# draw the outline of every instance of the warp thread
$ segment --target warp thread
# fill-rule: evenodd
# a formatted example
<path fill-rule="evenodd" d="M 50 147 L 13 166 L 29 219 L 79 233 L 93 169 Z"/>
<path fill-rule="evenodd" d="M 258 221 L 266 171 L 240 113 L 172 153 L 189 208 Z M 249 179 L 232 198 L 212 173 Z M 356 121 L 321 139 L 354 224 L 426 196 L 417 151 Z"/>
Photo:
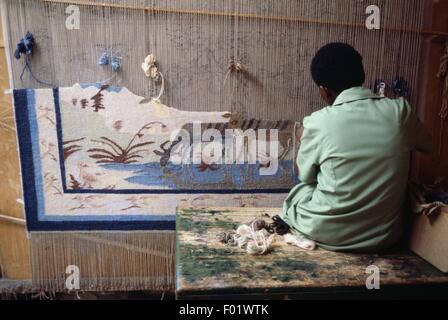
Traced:
<path fill-rule="evenodd" d="M 439 155 L 442 153 L 443 137 L 446 119 L 448 118 L 448 41 L 446 41 L 444 51 L 440 61 L 440 65 L 437 77 L 444 80 L 443 92 L 442 101 L 442 106 L 439 114 L 441 119 L 441 126 L 439 140 Z"/>
<path fill-rule="evenodd" d="M 20 80 L 23 81 L 23 76 L 27 70 L 32 78 L 40 84 L 53 87 L 53 85 L 41 80 L 33 74 L 31 67 L 31 57 L 34 52 L 35 44 L 35 39 L 32 33 L 28 31 L 24 37 L 20 39 L 19 43 L 18 43 L 14 52 L 14 57 L 18 60 L 20 60 L 23 54 L 25 57 L 25 64 L 20 76 Z"/>
<path fill-rule="evenodd" d="M 175 272 L 175 234 L 171 232 L 94 232 L 34 232 L 30 240 L 32 277 L 34 286 L 46 292 L 51 291 L 60 292 L 65 291 L 65 274 L 59 270 L 65 270 L 68 261 L 77 266 L 83 271 L 83 276 L 80 280 L 81 289 L 92 291 L 159 291 L 171 290 L 174 286 Z M 112 256 L 114 263 L 109 263 Z"/>
<path fill-rule="evenodd" d="M 236 75 L 245 74 L 247 71 L 246 67 L 240 62 L 234 62 L 233 59 L 229 61 L 228 70 L 225 76 L 223 84 L 223 90 L 225 90 L 227 81 L 230 75 L 234 73 L 236 73 Z M 235 86 L 233 86 L 231 96 L 233 98 L 235 91 Z"/>

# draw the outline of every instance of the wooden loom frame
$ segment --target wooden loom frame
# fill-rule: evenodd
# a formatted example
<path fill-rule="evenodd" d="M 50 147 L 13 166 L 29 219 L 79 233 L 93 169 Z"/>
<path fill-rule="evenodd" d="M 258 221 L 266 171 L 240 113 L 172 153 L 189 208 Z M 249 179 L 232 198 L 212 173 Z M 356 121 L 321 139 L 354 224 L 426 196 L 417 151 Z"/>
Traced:
<path fill-rule="evenodd" d="M 4 275 L 17 279 L 27 279 L 30 277 L 29 264 L 29 251 L 27 251 L 28 241 L 24 227 L 8 223 L 5 235 L 9 240 L 5 243 L 4 260 Z M 417 32 L 427 36 L 439 36 L 443 38 L 448 37 L 448 25 L 441 20 L 448 18 L 448 11 L 438 10 L 433 10 L 432 14 L 434 19 L 438 21 L 427 29 L 437 29 L 446 31 L 416 30 L 402 30 L 396 29 L 390 31 L 402 31 Z M 429 71 L 425 72 L 421 77 L 429 79 L 427 85 L 428 92 L 439 86 L 439 80 L 433 77 L 436 72 L 436 66 L 430 66 L 437 64 L 436 62 L 439 57 L 439 44 L 430 44 L 431 48 L 430 53 L 422 59 L 432 61 L 429 66 Z M 156 11 L 157 8 L 133 7 L 109 4 L 91 3 L 83 1 L 45 0 L 40 0 L 44 2 L 58 4 L 77 4 L 82 6 L 110 7 L 119 9 L 142 10 L 158 13 L 168 12 L 164 11 Z M 425 115 L 427 124 L 434 125 L 437 132 L 440 121 L 436 116 L 438 109 L 439 98 L 435 92 L 427 97 L 430 100 L 425 103 L 425 110 L 421 110 Z M 420 178 L 430 181 L 435 176 L 434 164 L 437 160 L 444 161 L 439 159 L 427 159 L 420 164 Z M 311 23 L 319 24 L 319 21 L 315 21 L 303 19 L 300 22 L 297 18 L 294 22 Z M 350 26 L 350 24 L 343 24 L 336 22 L 326 22 L 330 25 L 343 26 Z M 15 198 L 10 199 L 11 204 L 20 209 L 20 205 L 16 203 Z M 168 13 L 186 14 L 195 14 L 192 12 L 175 12 L 169 11 Z M 366 27 L 360 24 L 352 27 Z M 247 18 L 256 18 L 249 15 Z M 280 21 L 283 19 L 270 19 Z M 237 13 L 233 17 L 239 17 Z M 267 20 L 269 17 L 261 18 Z M 10 177 L 12 173 L 8 173 Z"/>

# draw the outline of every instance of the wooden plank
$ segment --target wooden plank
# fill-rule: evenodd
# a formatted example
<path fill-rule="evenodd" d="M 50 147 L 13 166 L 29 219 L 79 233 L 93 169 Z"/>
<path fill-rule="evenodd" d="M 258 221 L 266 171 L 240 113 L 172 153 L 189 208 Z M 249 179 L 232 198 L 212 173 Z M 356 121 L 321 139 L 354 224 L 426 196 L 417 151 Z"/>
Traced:
<path fill-rule="evenodd" d="M 241 223 L 249 223 L 255 218 L 262 218 L 269 222 L 271 217 L 279 213 L 280 209 L 240 208 L 211 208 L 203 209 L 179 208 L 177 218 L 177 239 L 178 243 L 177 260 L 177 293 L 180 297 L 185 296 L 240 294 L 296 294 L 300 292 L 326 290 L 365 290 L 366 268 L 371 265 L 379 266 L 381 273 L 381 287 L 448 284 L 448 275 L 441 272 L 409 251 L 395 252 L 379 255 L 346 254 L 330 252 L 322 249 L 309 252 L 287 245 L 282 241 L 282 237 L 278 236 L 272 252 L 264 256 L 250 256 L 242 249 L 221 244 L 216 238 L 219 233 L 232 231 Z"/>
<path fill-rule="evenodd" d="M 417 155 L 414 170 L 414 175 L 420 182 L 431 184 L 437 179 L 443 177 L 447 178 L 448 170 L 448 121 L 445 121 L 443 133 L 439 114 L 442 106 L 443 86 L 443 80 L 438 78 L 439 62 L 442 55 L 445 43 L 442 41 L 431 41 L 428 39 L 424 49 L 422 68 L 421 70 L 422 80 L 420 100 L 420 116 L 424 122 L 425 126 L 429 130 L 432 135 L 434 143 L 434 153 L 428 156 L 420 154 Z M 430 2 L 432 7 L 428 10 L 428 15 L 427 19 L 428 23 L 425 27 L 434 28 L 433 30 L 448 31 L 448 0 Z M 445 186 L 448 187 L 448 179 L 444 179 Z"/>
<path fill-rule="evenodd" d="M 0 214 L 22 219 L 24 218 L 23 206 L 16 201 L 21 197 L 21 187 L 19 171 L 19 163 L 17 149 L 17 144 L 11 99 L 11 95 L 5 95 L 4 91 L 10 88 L 6 55 L 4 48 L 0 48 L 0 159 L 0 175 L 1 179 L 0 192 Z M 26 235 L 25 226 L 9 222 L 4 220 L 0 220 L 0 262 L 2 276 L 13 279 L 31 279 L 31 273 L 29 245 Z M 3 44 L 3 33 L 0 29 L 0 43 Z"/>

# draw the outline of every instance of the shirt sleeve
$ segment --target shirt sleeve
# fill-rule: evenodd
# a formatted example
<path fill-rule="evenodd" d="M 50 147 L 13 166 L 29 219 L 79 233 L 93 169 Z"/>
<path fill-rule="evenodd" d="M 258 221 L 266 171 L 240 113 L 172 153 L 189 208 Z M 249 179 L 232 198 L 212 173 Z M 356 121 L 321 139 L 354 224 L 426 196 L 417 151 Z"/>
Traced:
<path fill-rule="evenodd" d="M 433 152 L 433 147 L 431 135 L 429 133 L 413 110 L 409 103 L 405 100 L 404 99 L 403 126 L 409 147 L 412 149 L 416 149 L 417 151 L 429 154 Z"/>
<path fill-rule="evenodd" d="M 304 119 L 303 126 L 304 127 L 297 159 L 297 165 L 299 169 L 299 177 L 302 183 L 312 184 L 317 182 L 317 176 L 320 169 L 322 134 L 318 128 L 318 124 L 315 118 L 311 116 Z"/>

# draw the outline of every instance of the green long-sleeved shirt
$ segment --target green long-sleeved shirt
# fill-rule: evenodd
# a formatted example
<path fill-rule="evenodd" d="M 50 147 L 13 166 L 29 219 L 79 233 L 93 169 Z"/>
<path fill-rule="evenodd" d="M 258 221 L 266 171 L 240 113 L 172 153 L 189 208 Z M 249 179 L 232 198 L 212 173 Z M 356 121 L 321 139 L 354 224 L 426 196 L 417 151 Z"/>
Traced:
<path fill-rule="evenodd" d="M 396 243 L 402 235 L 403 210 L 410 163 L 410 151 L 415 148 L 420 151 L 431 153 L 431 138 L 411 109 L 410 105 L 402 98 L 393 100 L 376 96 L 368 88 L 356 87 L 342 92 L 337 98 L 333 105 L 325 108 L 304 119 L 304 128 L 297 160 L 301 183 L 292 190 L 284 203 L 282 218 L 294 229 L 314 240 L 323 248 L 338 251 L 376 251 L 384 249 Z"/>

